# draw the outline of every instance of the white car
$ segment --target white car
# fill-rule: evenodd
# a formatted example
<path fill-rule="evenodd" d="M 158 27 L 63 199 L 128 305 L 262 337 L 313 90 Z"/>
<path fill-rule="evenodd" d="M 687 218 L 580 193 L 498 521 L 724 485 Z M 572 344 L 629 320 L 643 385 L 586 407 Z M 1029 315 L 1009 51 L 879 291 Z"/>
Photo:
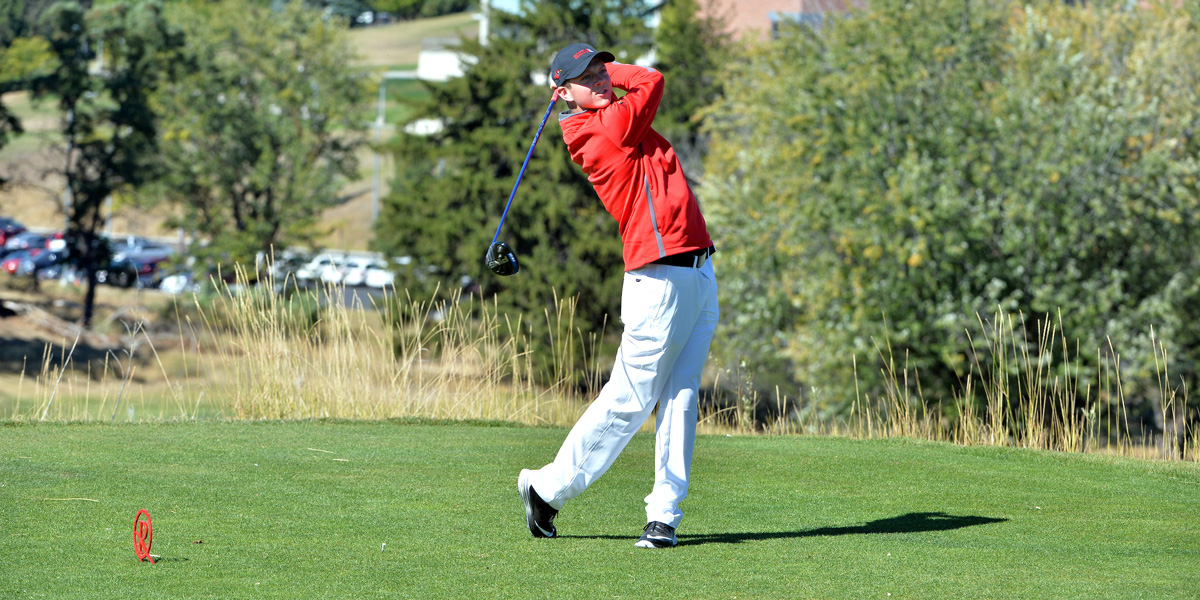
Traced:
<path fill-rule="evenodd" d="M 347 286 L 361 286 L 366 284 L 367 273 L 370 269 L 384 266 L 382 262 L 372 258 L 356 257 L 348 260 L 346 266 L 345 274 L 342 282 Z"/>
<path fill-rule="evenodd" d="M 384 261 L 373 261 L 366 270 L 364 283 L 368 287 L 378 289 L 382 289 L 386 287 L 394 287 L 395 276 L 393 271 Z"/>
<path fill-rule="evenodd" d="M 325 283 L 340 283 L 345 276 L 346 264 L 345 257 L 328 254 L 320 254 L 312 259 L 309 263 L 296 270 L 296 279 L 301 280 L 319 280 Z"/>
<path fill-rule="evenodd" d="M 173 295 L 177 295 L 185 293 L 197 293 L 201 291 L 201 285 L 195 281 L 190 273 L 180 273 L 164 277 L 160 283 L 159 288 L 162 292 Z"/>

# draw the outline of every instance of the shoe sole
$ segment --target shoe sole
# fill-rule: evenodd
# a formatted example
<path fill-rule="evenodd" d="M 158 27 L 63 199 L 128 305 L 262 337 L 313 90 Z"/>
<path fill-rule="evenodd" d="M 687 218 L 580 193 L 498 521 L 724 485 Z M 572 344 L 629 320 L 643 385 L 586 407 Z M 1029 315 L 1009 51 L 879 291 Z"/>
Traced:
<path fill-rule="evenodd" d="M 650 549 L 661 549 L 673 547 L 677 545 L 677 540 L 642 539 L 635 542 L 635 547 Z"/>
<path fill-rule="evenodd" d="M 529 471 L 523 469 L 520 473 L 518 480 L 518 491 L 525 508 L 528 529 L 533 536 L 539 538 L 550 538 L 554 537 L 556 532 L 551 531 L 549 535 L 543 532 L 534 520 L 531 493 L 532 488 L 527 481 Z"/>

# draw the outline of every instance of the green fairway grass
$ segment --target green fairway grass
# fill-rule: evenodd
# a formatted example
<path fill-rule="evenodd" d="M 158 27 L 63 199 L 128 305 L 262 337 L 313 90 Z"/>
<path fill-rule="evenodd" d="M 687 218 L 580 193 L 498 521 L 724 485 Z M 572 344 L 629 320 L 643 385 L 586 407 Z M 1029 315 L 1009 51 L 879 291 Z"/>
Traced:
<path fill-rule="evenodd" d="M 564 429 L 420 422 L 259 423 L 206 421 L 172 424 L 0 425 L 0 598 L 1120 598 L 1197 598 L 1200 594 L 1200 465 L 914 442 L 801 437 L 703 436 L 697 440 L 692 485 L 677 548 L 658 551 L 635 549 L 652 475 L 653 436 L 639 433 L 608 474 L 558 515 L 559 539 L 531 539 L 515 487 L 518 470 L 550 461 L 566 433 Z M 131 525 L 138 509 L 150 511 L 157 565 L 139 564 L 134 556 Z"/>

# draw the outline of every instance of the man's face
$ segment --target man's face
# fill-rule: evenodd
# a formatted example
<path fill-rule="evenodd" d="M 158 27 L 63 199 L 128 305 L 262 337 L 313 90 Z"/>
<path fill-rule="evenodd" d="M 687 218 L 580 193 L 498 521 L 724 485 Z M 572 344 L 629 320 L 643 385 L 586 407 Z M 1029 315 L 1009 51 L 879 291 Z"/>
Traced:
<path fill-rule="evenodd" d="M 605 63 L 595 58 L 582 74 L 565 82 L 560 88 L 560 96 L 574 103 L 581 108 L 589 110 L 599 109 L 609 105 L 614 99 L 612 84 Z"/>

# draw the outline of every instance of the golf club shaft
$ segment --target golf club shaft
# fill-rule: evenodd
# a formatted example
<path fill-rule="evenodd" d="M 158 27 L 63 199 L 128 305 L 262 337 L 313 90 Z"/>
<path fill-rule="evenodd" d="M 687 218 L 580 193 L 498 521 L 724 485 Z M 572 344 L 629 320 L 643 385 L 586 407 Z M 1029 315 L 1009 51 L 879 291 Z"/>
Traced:
<path fill-rule="evenodd" d="M 508 200 L 495 234 L 492 243 L 495 244 L 499 237 L 500 232 L 521 180 L 534 150 L 546 123 L 552 111 L 557 98 L 557 92 L 553 92 L 549 105 L 538 129 L 535 135 Z"/>

